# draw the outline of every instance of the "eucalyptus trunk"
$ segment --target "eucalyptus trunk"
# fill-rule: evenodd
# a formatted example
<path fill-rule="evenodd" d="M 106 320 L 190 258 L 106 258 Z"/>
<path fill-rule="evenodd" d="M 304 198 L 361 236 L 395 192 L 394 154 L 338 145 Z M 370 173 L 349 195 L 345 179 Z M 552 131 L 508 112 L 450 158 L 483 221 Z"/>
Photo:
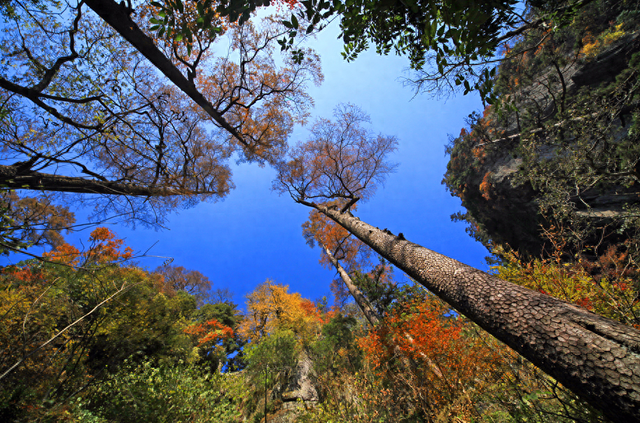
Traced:
<path fill-rule="evenodd" d="M 612 320 L 597 315 L 577 306 L 502 280 L 494 276 L 406 240 L 402 234 L 396 236 L 386 230 L 381 230 L 366 223 L 346 212 L 311 203 L 306 203 L 335 221 L 378 253 L 472 321 L 509 346 L 616 422 L 640 422 L 640 331 Z"/>

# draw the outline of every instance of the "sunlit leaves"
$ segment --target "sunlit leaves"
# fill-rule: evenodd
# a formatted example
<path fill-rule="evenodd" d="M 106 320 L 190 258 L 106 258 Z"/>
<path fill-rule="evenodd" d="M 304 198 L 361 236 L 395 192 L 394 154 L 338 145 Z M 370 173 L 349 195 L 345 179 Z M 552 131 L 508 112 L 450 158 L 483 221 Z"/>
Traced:
<path fill-rule="evenodd" d="M 0 276 L 0 294 L 4 308 L 0 316 L 2 320 L 1 343 L 4 347 L 0 356 L 0 376 L 3 386 L 2 395 L 15 393 L 15 403 L 9 407 L 23 407 L 26 400 L 41 404 L 32 411 L 44 410 L 42 400 L 48 396 L 53 402 L 86 383 L 90 377 L 88 370 L 88 353 L 95 336 L 103 327 L 107 309 L 111 309 L 116 298 L 147 280 L 143 271 L 113 265 L 131 257 L 130 249 L 122 248 L 122 240 L 117 240 L 112 233 L 104 228 L 98 228 L 91 235 L 91 247 L 82 253 L 68 244 L 63 244 L 47 255 L 43 262 L 35 260 L 4 268 Z M 28 386 L 28 396 L 23 390 Z M 7 410 L 3 402 L 3 414 Z"/>
<path fill-rule="evenodd" d="M 116 420 L 123 423 L 185 421 L 213 421 L 223 423 L 237 422 L 242 415 L 241 406 L 248 393 L 241 374 L 232 375 L 204 372 L 200 369 L 181 362 L 176 365 L 159 365 L 150 358 L 140 363 L 126 361 L 118 373 L 103 383 L 92 386 L 88 393 L 88 400 L 79 399 L 77 404 L 89 410 L 82 412 L 86 418 L 90 417 L 97 420 L 98 416 L 108 421 Z"/>
<path fill-rule="evenodd" d="M 315 313 L 311 313 L 307 304 L 307 300 L 303 300 L 299 293 L 288 293 L 288 286 L 279 285 L 267 280 L 246 296 L 247 313 L 238 330 L 245 338 L 255 342 L 277 330 L 291 330 L 304 341 L 312 339 L 319 330 L 320 324 Z"/>
<path fill-rule="evenodd" d="M 427 416 L 435 416 L 443 408 L 457 401 L 456 407 L 461 411 L 470 405 L 464 403 L 470 400 L 464 393 L 472 389 L 479 390 L 485 381 L 491 381 L 500 359 L 499 355 L 480 339 L 467 335 L 469 323 L 456 315 L 441 302 L 431 295 L 416 299 L 397 307 L 387 316 L 382 324 L 360 340 L 360 345 L 374 372 L 392 383 L 395 389 L 403 390 L 408 389 L 419 394 L 412 403 L 418 413 Z M 396 373 L 400 371 L 393 363 L 398 359 L 395 355 L 398 348 L 404 356 L 417 364 L 404 370 L 402 375 Z"/>
<path fill-rule="evenodd" d="M 13 191 L 4 191 L 0 196 L 0 212 L 2 216 L 0 223 L 0 250 L 7 254 L 11 251 L 35 245 L 44 245 L 59 246 L 64 242 L 61 233 L 64 229 L 68 230 L 75 221 L 75 217 L 66 207 L 52 204 L 51 200 L 47 198 L 38 199 L 32 198 L 21 198 Z"/>
<path fill-rule="evenodd" d="M 516 252 L 497 249 L 504 257 L 501 265 L 494 267 L 494 271 L 503 279 L 578 305 L 598 314 L 640 328 L 640 301 L 638 297 L 637 271 L 626 262 L 627 254 L 612 246 L 595 263 L 582 258 L 576 263 L 563 263 L 559 260 L 548 259 L 524 260 Z"/>
<path fill-rule="evenodd" d="M 194 337 L 198 347 L 202 347 L 204 345 L 214 345 L 220 340 L 233 337 L 233 330 L 214 319 L 203 323 L 195 324 L 185 328 L 184 332 Z"/>

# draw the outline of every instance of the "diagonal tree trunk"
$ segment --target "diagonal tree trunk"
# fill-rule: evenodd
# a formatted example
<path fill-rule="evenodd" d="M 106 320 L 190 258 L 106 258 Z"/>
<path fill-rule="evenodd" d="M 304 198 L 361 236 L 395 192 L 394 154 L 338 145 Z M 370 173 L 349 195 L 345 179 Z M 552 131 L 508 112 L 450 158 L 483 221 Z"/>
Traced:
<path fill-rule="evenodd" d="M 189 194 L 187 192 L 172 188 L 157 186 L 148 186 L 104 180 L 90 179 L 42 173 L 32 171 L 22 172 L 15 166 L 0 165 L 0 186 L 12 189 L 24 189 L 91 194 L 122 195 L 158 197 Z M 208 194 L 206 191 L 198 194 Z"/>
<path fill-rule="evenodd" d="M 338 272 L 342 280 L 359 307 L 372 327 L 374 327 L 380 322 L 380 318 L 372 307 L 367 299 L 364 295 L 354 283 L 348 274 L 338 261 L 329 250 L 326 246 L 322 245 L 323 250 L 331 262 Z"/>
<path fill-rule="evenodd" d="M 577 306 L 508 282 L 406 240 L 402 234 L 395 236 L 361 221 L 347 212 L 299 200 L 303 204 L 313 207 L 333 220 L 450 305 L 536 365 L 616 422 L 640 422 L 640 331 L 609 319 L 597 315 Z"/>
<path fill-rule="evenodd" d="M 123 1 L 119 4 L 112 0 L 85 0 L 86 4 L 108 24 L 112 27 L 182 91 L 186 94 L 208 114 L 216 123 L 239 141 L 243 146 L 249 146 L 242 136 L 215 108 L 193 84 L 180 71 L 162 52 L 155 44 L 138 26 L 131 17 L 132 10 L 128 10 Z"/>

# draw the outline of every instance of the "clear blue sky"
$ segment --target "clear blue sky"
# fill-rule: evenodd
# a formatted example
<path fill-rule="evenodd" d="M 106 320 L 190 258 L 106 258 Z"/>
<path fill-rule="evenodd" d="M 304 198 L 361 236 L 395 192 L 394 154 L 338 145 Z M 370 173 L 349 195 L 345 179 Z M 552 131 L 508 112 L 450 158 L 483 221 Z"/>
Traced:
<path fill-rule="evenodd" d="M 379 56 L 372 52 L 366 52 L 354 62 L 346 63 L 340 54 L 342 46 L 336 38 L 338 32 L 335 26 L 326 30 L 310 43 L 321 56 L 325 81 L 320 87 L 313 86 L 310 91 L 315 101 L 312 120 L 318 117 L 330 118 L 334 107 L 341 102 L 352 102 L 371 116 L 372 128 L 375 132 L 397 136 L 400 147 L 392 159 L 400 165 L 369 203 L 359 204 L 357 215 L 364 221 L 394 233 L 403 232 L 407 239 L 485 271 L 487 250 L 465 233 L 463 224 L 450 222 L 450 215 L 461 209 L 459 200 L 450 196 L 441 183 L 447 161 L 443 151 L 449 134 L 458 134 L 464 123 L 464 116 L 482 107 L 477 96 L 457 96 L 446 101 L 432 99 L 425 95 L 415 96 L 410 87 L 403 87 L 401 78 L 408 63 L 405 58 L 394 56 Z M 267 278 L 290 286 L 290 292 L 299 292 L 306 298 L 315 299 L 325 295 L 330 296 L 329 285 L 336 273 L 322 268 L 318 262 L 321 250 L 308 248 L 301 234 L 301 225 L 307 218 L 309 209 L 271 191 L 271 183 L 275 173 L 271 168 L 244 164 L 233 167 L 235 188 L 223 202 L 201 204 L 191 209 L 182 210 L 169 216 L 166 223 L 168 230 L 134 229 L 114 224 L 111 229 L 139 254 L 154 246 L 147 254 L 174 259 L 173 264 L 200 271 L 211 279 L 215 288 L 228 288 L 235 293 L 235 301 L 242 306 L 244 302 L 243 296 Z M 161 264 L 165 258 L 140 258 L 140 265 L 152 269 Z M 293 143 L 306 140 L 306 130 L 300 127 L 289 141 Z M 90 229 L 68 238 L 71 243 L 78 239 L 87 239 Z M 25 258 L 13 256 L 13 262 Z"/>

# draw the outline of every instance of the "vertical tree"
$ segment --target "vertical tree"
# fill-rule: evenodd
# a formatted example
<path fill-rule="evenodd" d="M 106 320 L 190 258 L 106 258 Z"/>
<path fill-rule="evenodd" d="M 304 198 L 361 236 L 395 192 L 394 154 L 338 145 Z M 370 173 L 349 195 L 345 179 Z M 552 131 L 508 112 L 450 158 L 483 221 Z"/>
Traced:
<path fill-rule="evenodd" d="M 329 220 L 326 216 L 312 210 L 308 221 L 303 224 L 303 234 L 309 245 L 313 247 L 315 243 L 318 243 L 323 252 L 320 262 L 325 266 L 335 268 L 342 282 L 372 327 L 377 325 L 380 320 L 380 316 L 373 308 L 366 297 L 353 281 L 348 272 L 341 264 L 338 257 L 349 265 L 352 269 L 358 266 L 358 262 L 368 255 L 364 245 L 348 233 L 345 229 Z"/>
<path fill-rule="evenodd" d="M 288 192 L 296 202 L 315 209 L 339 224 L 375 251 L 485 330 L 515 350 L 615 421 L 640 421 L 640 332 L 633 328 L 594 314 L 582 308 L 534 291 L 510 283 L 406 240 L 402 233 L 396 235 L 368 224 L 353 216 L 349 209 L 357 200 L 366 200 L 394 167 L 386 160 L 397 144 L 394 138 L 373 135 L 362 127 L 367 117 L 354 106 L 342 106 L 335 110 L 335 122 L 321 120 L 313 128 L 310 140 L 294 148 L 289 161 L 280 164 L 273 188 L 281 193 Z M 337 199 L 342 201 L 338 206 L 326 204 Z"/>

